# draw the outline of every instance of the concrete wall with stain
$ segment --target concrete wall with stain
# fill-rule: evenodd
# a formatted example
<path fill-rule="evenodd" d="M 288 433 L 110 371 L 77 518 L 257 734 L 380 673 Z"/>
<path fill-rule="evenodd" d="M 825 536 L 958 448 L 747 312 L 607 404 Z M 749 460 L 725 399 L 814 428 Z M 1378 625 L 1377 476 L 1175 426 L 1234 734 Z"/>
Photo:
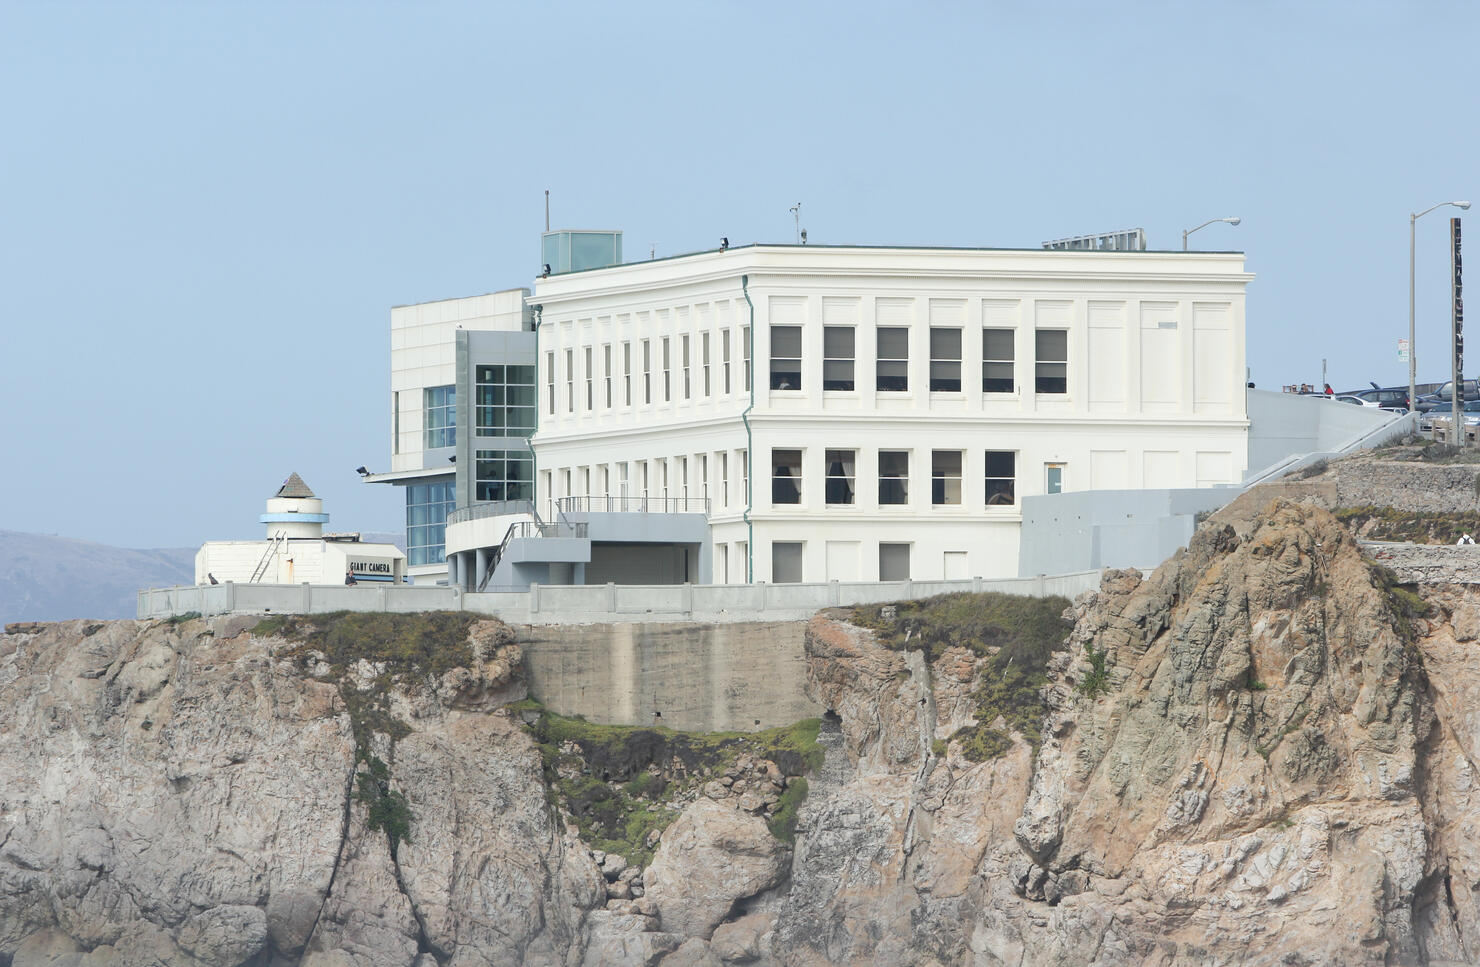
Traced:
<path fill-rule="evenodd" d="M 782 725 L 822 714 L 822 709 L 803 694 L 806 665 L 802 644 L 806 621 L 717 624 L 701 623 L 635 623 L 564 626 L 521 626 L 519 630 L 531 695 L 561 715 L 579 714 L 596 723 L 634 725 L 660 724 L 674 729 L 706 731 L 748 731 Z"/>

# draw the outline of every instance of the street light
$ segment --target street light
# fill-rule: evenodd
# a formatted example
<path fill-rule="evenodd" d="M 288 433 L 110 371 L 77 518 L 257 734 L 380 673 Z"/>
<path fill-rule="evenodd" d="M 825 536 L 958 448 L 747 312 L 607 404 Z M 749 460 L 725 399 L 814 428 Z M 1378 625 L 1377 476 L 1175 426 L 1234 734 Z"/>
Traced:
<path fill-rule="evenodd" d="M 1410 412 L 1416 411 L 1416 357 L 1415 334 L 1415 243 L 1417 219 L 1441 207 L 1453 206 L 1466 211 L 1470 206 L 1470 201 L 1450 201 L 1437 204 L 1415 214 L 1410 214 L 1410 280 L 1409 303 L 1409 392 L 1408 403 Z M 1456 399 L 1460 393 L 1460 387 L 1455 387 Z"/>
<path fill-rule="evenodd" d="M 1212 219 L 1182 233 L 1182 249 L 1184 252 L 1188 251 L 1187 239 L 1189 235 L 1209 225 L 1222 222 L 1235 226 L 1240 224 L 1242 218 L 1236 217 L 1225 217 Z"/>

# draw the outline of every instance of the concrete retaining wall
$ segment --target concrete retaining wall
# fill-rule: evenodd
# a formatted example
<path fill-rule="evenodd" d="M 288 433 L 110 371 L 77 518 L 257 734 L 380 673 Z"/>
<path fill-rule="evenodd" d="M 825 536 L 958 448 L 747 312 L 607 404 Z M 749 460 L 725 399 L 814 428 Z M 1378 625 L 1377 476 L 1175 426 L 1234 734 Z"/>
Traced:
<path fill-rule="evenodd" d="M 1439 465 L 1412 461 L 1348 462 L 1341 464 L 1330 473 L 1335 478 L 1337 507 L 1384 506 L 1403 511 L 1449 513 L 1474 511 L 1480 504 L 1480 469 L 1473 464 Z"/>
<path fill-rule="evenodd" d="M 806 621 L 716 624 L 674 623 L 630 623 L 577 626 L 529 626 L 519 630 L 531 694 L 560 715 L 580 714 L 591 721 L 606 724 L 647 725 L 656 723 L 679 730 L 746 731 L 788 724 L 821 714 L 823 710 L 803 694 L 806 666 L 803 643 Z"/>
<path fill-rule="evenodd" d="M 1376 562 L 1393 570 L 1401 583 L 1480 584 L 1480 545 L 1419 545 L 1395 543 L 1364 542 L 1364 549 Z"/>

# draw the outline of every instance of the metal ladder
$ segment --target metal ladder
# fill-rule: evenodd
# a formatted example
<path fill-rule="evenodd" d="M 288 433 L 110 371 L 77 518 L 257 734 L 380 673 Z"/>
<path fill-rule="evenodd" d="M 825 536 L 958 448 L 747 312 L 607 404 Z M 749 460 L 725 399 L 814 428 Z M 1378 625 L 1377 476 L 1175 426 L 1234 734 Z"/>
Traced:
<path fill-rule="evenodd" d="M 270 563 L 286 542 L 287 536 L 285 531 L 280 531 L 273 538 L 258 564 L 248 583 L 257 583 L 265 575 Z"/>

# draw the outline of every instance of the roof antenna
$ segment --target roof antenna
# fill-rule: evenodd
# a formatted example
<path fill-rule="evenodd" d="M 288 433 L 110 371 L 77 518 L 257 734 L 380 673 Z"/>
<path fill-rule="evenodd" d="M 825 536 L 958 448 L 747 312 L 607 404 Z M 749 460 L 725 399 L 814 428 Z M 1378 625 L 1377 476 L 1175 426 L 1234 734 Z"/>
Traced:
<path fill-rule="evenodd" d="M 799 211 L 802 203 L 799 202 L 792 206 L 788 209 L 794 216 L 797 243 L 801 244 L 801 233 L 799 221 Z"/>
<path fill-rule="evenodd" d="M 656 255 L 656 242 L 652 242 L 650 245 L 650 260 L 655 259 Z"/>
<path fill-rule="evenodd" d="M 544 193 L 545 195 L 545 230 L 548 234 L 550 230 L 550 192 L 547 188 Z"/>

